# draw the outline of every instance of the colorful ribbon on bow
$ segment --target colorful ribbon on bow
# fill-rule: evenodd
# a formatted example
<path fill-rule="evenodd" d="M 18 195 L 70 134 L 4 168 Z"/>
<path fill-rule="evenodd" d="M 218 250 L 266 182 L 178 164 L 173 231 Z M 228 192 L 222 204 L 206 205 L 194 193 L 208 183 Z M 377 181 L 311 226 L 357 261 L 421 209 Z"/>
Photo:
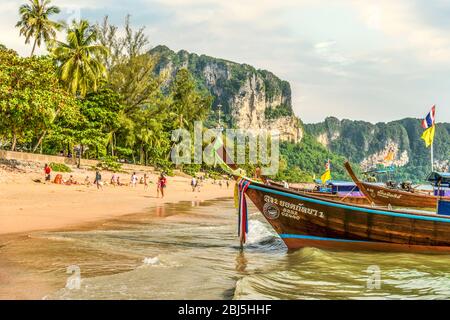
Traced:
<path fill-rule="evenodd" d="M 238 181 L 238 199 L 239 203 L 238 210 L 238 214 L 239 218 L 238 223 L 238 237 L 239 235 L 241 246 L 246 242 L 246 238 L 248 233 L 248 214 L 247 203 L 245 193 L 250 185 L 252 183 L 248 180 L 243 178 Z"/>

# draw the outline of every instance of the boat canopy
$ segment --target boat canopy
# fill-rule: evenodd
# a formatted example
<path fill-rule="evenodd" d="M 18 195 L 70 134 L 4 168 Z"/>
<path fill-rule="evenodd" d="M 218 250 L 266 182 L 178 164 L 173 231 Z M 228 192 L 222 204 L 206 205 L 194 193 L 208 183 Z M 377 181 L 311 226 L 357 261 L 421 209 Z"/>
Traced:
<path fill-rule="evenodd" d="M 442 187 L 450 187 L 450 173 L 446 172 L 445 173 L 441 172 L 433 172 L 428 176 L 427 180 L 436 186 L 440 185 Z"/>

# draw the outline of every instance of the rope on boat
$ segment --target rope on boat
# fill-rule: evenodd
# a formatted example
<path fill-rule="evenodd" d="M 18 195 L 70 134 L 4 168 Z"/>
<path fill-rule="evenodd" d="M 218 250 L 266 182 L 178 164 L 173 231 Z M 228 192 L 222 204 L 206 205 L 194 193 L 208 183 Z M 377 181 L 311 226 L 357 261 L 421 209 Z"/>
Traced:
<path fill-rule="evenodd" d="M 251 183 L 248 179 L 242 178 L 237 182 L 238 188 L 238 204 L 239 202 L 238 210 L 238 234 L 240 241 L 241 247 L 246 241 L 248 230 L 248 211 L 246 198 L 245 193 L 250 185 Z"/>

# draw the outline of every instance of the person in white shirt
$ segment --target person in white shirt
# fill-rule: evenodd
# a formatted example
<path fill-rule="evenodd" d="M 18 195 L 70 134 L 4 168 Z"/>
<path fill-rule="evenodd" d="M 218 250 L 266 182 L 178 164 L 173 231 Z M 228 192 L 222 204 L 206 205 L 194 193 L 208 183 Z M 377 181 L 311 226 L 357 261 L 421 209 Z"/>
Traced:
<path fill-rule="evenodd" d="M 193 177 L 191 181 L 192 192 L 194 192 L 196 187 L 197 187 L 197 181 L 195 177 Z"/>
<path fill-rule="evenodd" d="M 138 179 L 136 174 L 135 171 L 131 177 L 131 185 L 134 189 L 136 187 L 137 181 Z"/>

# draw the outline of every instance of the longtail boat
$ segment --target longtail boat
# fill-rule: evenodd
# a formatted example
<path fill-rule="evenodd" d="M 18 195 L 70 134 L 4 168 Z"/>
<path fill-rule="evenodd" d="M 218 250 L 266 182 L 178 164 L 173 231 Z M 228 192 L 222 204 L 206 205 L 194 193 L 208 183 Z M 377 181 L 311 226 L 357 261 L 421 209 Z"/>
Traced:
<path fill-rule="evenodd" d="M 439 252 L 450 253 L 450 216 L 417 211 L 395 210 L 359 205 L 353 205 L 309 195 L 247 179 L 242 177 L 238 182 L 239 193 L 239 231 L 241 239 L 241 243 L 245 242 L 245 236 L 248 230 L 248 223 L 246 209 L 246 196 L 248 196 L 282 239 L 289 249 L 295 249 L 305 247 L 314 247 L 328 249 L 360 250 L 399 251 L 428 252 Z M 445 210 L 450 214 L 448 202 Z"/>
<path fill-rule="evenodd" d="M 439 197 L 434 195 L 414 190 L 407 191 L 386 187 L 372 183 L 364 182 L 359 180 L 348 162 L 346 162 L 345 166 L 350 176 L 359 188 L 359 189 L 367 198 L 371 202 L 377 205 L 386 206 L 413 208 L 436 209 Z"/>
<path fill-rule="evenodd" d="M 326 249 L 353 250 L 400 251 L 439 253 L 450 253 L 450 201 L 440 201 L 438 210 L 439 214 L 427 212 L 396 210 L 365 205 L 350 204 L 323 198 L 272 185 L 243 177 L 238 168 L 230 159 L 224 147 L 216 151 L 224 167 L 231 169 L 231 173 L 237 180 L 238 209 L 239 215 L 238 230 L 241 246 L 245 243 L 248 232 L 248 214 L 246 196 L 250 199 L 281 238 L 289 249 L 297 249 L 305 247 L 313 247 Z"/>

